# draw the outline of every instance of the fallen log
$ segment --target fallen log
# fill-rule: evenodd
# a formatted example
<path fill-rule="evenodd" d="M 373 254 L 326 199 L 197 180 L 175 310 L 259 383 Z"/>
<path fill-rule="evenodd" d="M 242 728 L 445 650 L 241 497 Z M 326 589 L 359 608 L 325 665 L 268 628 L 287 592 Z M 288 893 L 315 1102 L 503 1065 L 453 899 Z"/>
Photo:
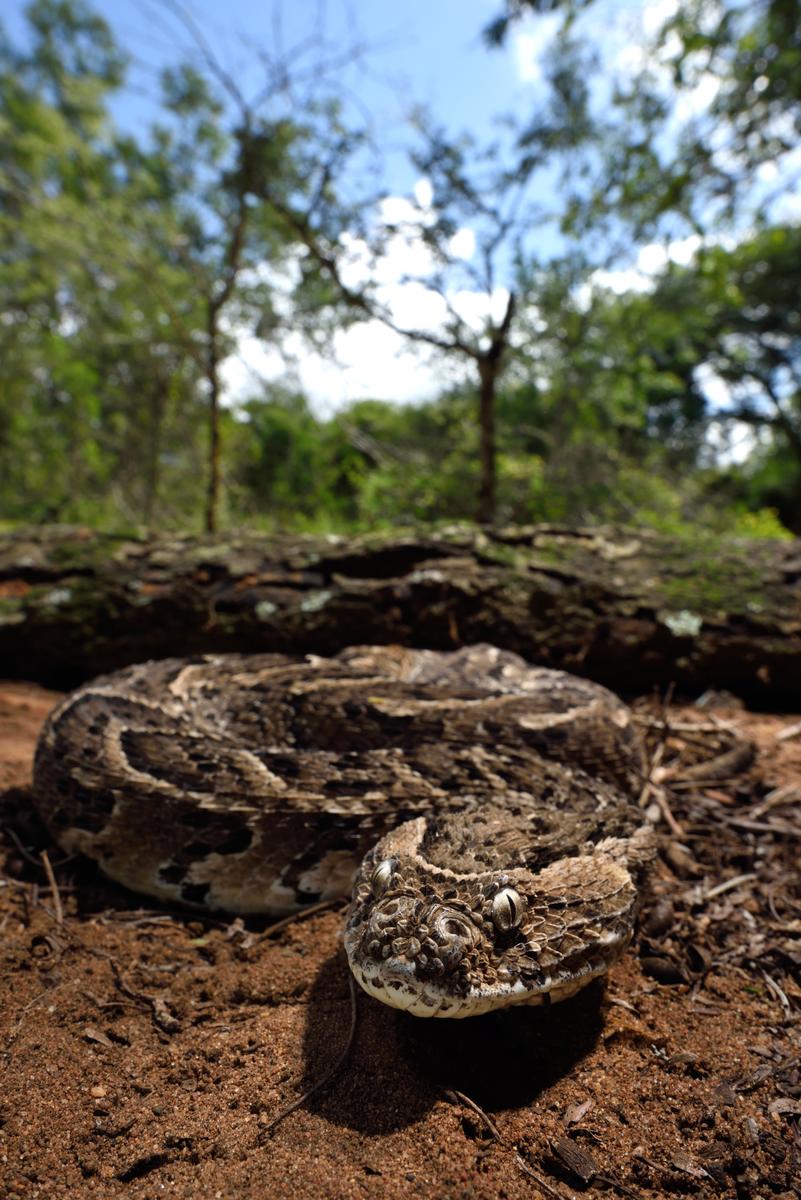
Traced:
<path fill-rule="evenodd" d="M 0 674 L 62 688 L 139 659 L 217 651 L 333 652 L 349 644 L 397 642 L 440 649 L 487 640 L 537 662 L 583 674 L 627 694 L 672 684 L 691 692 L 722 687 L 754 702 L 797 705 L 801 689 L 801 542 L 746 541 L 701 534 L 691 539 L 633 530 L 540 526 L 489 531 L 460 526 L 433 532 L 406 531 L 345 538 L 230 533 L 213 537 L 167 536 L 151 541 L 58 526 L 0 534 Z"/>

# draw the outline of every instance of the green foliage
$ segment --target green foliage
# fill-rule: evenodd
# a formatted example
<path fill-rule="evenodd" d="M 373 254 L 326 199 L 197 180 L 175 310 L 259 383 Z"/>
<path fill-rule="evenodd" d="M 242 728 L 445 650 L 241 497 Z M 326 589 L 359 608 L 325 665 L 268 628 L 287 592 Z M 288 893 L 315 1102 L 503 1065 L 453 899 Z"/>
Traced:
<path fill-rule="evenodd" d="M 168 293 L 176 310 L 195 304 L 185 282 L 150 250 L 145 287 L 139 251 L 156 243 L 155 228 L 164 218 L 142 208 L 140 179 L 113 168 L 117 147 L 105 113 L 109 95 L 123 82 L 123 61 L 104 22 L 80 4 L 39 0 L 30 8 L 31 46 L 25 55 L 6 49 L 0 64 L 0 245 L 0 419 L 0 486 L 4 513 L 16 519 L 143 521 L 155 516 L 158 446 L 167 427 L 178 424 L 182 446 L 194 437 L 190 410 L 195 379 L 184 348 L 165 338 L 159 292 Z"/>
<path fill-rule="evenodd" d="M 201 499 L 209 435 L 207 407 L 220 390 L 219 364 L 234 347 L 232 325 L 274 338 L 284 317 L 273 302 L 274 282 L 292 242 L 272 202 L 276 195 L 299 202 L 316 183 L 310 164 L 324 130 L 338 136 L 335 109 L 307 104 L 302 122 L 247 107 L 243 99 L 233 117 L 220 95 L 223 82 L 180 62 L 163 74 L 163 122 L 137 139 L 118 135 L 108 113 L 111 98 L 125 83 L 125 61 L 106 23 L 78 0 L 36 0 L 28 9 L 29 45 L 21 51 L 0 39 L 0 382 L 0 504 L 10 518 L 113 521 L 140 525 L 194 523 Z M 304 281 L 301 329 L 332 297 L 313 292 L 314 271 Z M 334 187 L 320 193 L 333 206 Z"/>
<path fill-rule="evenodd" d="M 362 529 L 472 519 L 474 499 L 475 422 L 470 419 L 473 400 L 468 390 L 453 390 L 423 404 L 402 406 L 374 401 L 358 401 L 327 420 L 316 418 L 301 395 L 275 388 L 268 399 L 250 401 L 228 431 L 233 450 L 229 480 L 230 520 L 286 529 L 325 530 Z M 670 534 L 689 535 L 702 528 L 710 533 L 773 538 L 790 536 L 772 508 L 752 510 L 726 487 L 727 471 L 717 469 L 673 470 L 669 452 L 652 445 L 645 458 L 624 452 L 607 424 L 578 431 L 554 453 L 546 448 L 562 427 L 552 409 L 545 417 L 544 398 L 527 384 L 510 388 L 499 397 L 499 520 L 503 522 L 608 523 L 647 526 Z"/>

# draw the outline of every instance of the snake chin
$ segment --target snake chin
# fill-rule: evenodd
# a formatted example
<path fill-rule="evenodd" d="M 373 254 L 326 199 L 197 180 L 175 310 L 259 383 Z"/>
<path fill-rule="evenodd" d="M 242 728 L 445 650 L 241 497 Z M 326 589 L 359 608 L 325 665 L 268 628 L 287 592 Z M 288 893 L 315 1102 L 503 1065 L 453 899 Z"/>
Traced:
<path fill-rule="evenodd" d="M 416 977 L 413 966 L 391 961 L 381 965 L 367 964 L 349 956 L 350 967 L 358 983 L 367 994 L 385 1004 L 418 1017 L 435 1017 L 457 1019 L 477 1016 L 507 1007 L 546 1005 L 569 998 L 607 970 L 606 963 L 584 971 L 581 977 L 565 981 L 546 979 L 543 989 L 533 991 L 521 981 L 505 987 L 501 986 L 471 989 L 466 995 L 461 996 L 439 989 Z"/>

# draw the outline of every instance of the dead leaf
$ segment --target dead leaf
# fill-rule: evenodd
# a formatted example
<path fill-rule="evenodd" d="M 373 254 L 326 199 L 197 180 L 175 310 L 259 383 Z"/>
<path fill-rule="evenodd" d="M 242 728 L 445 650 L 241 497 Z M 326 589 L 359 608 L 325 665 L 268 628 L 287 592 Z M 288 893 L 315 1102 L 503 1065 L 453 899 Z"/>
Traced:
<path fill-rule="evenodd" d="M 563 1122 L 566 1127 L 580 1122 L 593 1105 L 592 1099 L 587 1099 L 582 1103 L 569 1105 L 564 1114 L 563 1118 Z"/>
<path fill-rule="evenodd" d="M 709 1178 L 709 1173 L 703 1168 L 695 1164 L 689 1155 L 683 1151 L 677 1151 L 672 1159 L 673 1165 L 678 1169 L 695 1178 Z"/>
<path fill-rule="evenodd" d="M 107 1035 L 92 1025 L 86 1025 L 83 1030 L 84 1037 L 88 1040 L 102 1045 L 108 1048 L 113 1048 L 113 1043 Z"/>

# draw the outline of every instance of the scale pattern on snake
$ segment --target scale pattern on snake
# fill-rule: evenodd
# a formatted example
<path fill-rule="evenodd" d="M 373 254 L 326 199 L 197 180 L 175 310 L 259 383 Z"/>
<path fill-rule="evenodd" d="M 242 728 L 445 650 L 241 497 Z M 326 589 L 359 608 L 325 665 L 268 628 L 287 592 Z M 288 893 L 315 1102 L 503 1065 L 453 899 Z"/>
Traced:
<path fill-rule="evenodd" d="M 539 668 L 487 644 L 449 652 L 356 646 L 332 658 L 273 654 L 208 656 L 143 663 L 97 679 L 68 696 L 46 721 L 37 750 L 33 783 L 40 813 L 62 848 L 89 855 L 111 879 L 161 900 L 240 913 L 288 914 L 311 902 L 353 893 L 344 938 L 350 966 L 362 987 L 383 1002 L 421 1016 L 469 1016 L 503 1006 L 563 999 L 606 971 L 631 940 L 639 880 L 653 855 L 653 837 L 636 803 L 645 773 L 644 747 L 627 707 L 606 689 L 567 674 Z"/>

